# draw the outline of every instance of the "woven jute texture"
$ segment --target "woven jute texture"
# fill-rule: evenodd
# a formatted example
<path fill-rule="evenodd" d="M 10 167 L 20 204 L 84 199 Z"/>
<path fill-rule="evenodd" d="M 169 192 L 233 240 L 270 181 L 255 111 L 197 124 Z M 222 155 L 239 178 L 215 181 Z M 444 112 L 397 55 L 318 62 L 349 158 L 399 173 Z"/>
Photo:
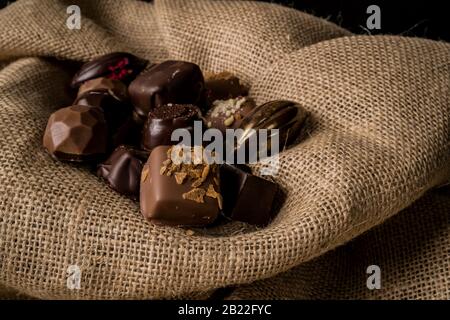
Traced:
<path fill-rule="evenodd" d="M 450 300 L 450 261 L 449 257 L 450 239 L 450 187 L 446 190 L 438 190 L 426 195 L 410 207 L 384 223 L 347 244 L 278 276 L 234 289 L 228 299 L 441 299 Z M 367 274 L 367 268 L 372 265 L 380 267 L 380 288 L 369 290 L 367 286 L 367 279 L 372 273 Z"/>
<path fill-rule="evenodd" d="M 281 6 L 243 1 L 204 1 L 170 0 L 147 3 L 136 1 L 76 1 L 24 0 L 15 3 L 0 11 L 0 60 L 15 60 L 0 70 L 0 281 L 4 286 L 37 298 L 109 299 L 198 297 L 215 288 L 252 282 L 277 275 L 347 242 L 404 209 L 430 189 L 448 180 L 450 175 L 449 115 L 450 103 L 450 45 L 443 42 L 391 36 L 356 36 L 324 20 Z M 260 103 L 272 99 L 293 99 L 311 112 L 311 123 L 304 141 L 280 155 L 280 171 L 273 177 L 283 189 L 278 217 L 267 227 L 258 230 L 237 222 L 208 229 L 196 229 L 194 235 L 188 235 L 184 229 L 155 226 L 146 222 L 139 213 L 138 204 L 113 192 L 86 168 L 53 161 L 41 147 L 42 134 L 50 113 L 71 103 L 74 97 L 68 86 L 72 70 L 70 61 L 85 61 L 97 55 L 120 50 L 128 51 L 155 62 L 170 58 L 193 61 L 206 71 L 233 71 L 251 85 L 251 95 Z M 78 2 L 82 15 L 82 30 L 68 30 L 66 7 Z M 76 264 L 81 270 L 81 290 L 70 290 L 67 286 L 67 268 Z M 410 235 L 410 225 L 399 223 L 390 234 Z M 436 243 L 432 242 L 428 251 L 434 253 Z M 411 220 L 427 218 L 425 213 Z"/>

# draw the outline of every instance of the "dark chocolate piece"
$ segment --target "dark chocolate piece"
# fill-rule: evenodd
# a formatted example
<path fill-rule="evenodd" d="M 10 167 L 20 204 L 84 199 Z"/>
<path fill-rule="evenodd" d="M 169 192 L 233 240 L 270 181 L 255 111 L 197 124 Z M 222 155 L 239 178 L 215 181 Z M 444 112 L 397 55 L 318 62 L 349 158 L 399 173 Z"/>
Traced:
<path fill-rule="evenodd" d="M 241 122 L 239 128 L 243 129 L 243 133 L 237 141 L 236 149 L 245 148 L 249 162 L 262 159 L 261 154 L 265 154 L 264 150 L 267 150 L 267 154 L 271 156 L 272 145 L 273 139 L 278 139 L 280 152 L 284 150 L 296 141 L 308 116 L 307 111 L 297 103 L 289 101 L 277 100 L 268 102 L 253 109 Z M 268 141 L 258 141 L 258 147 L 259 153 L 256 154 L 247 152 L 249 149 L 249 142 L 257 135 L 259 129 L 279 129 L 278 134 L 268 132 Z"/>
<path fill-rule="evenodd" d="M 130 197 L 136 200 L 139 196 L 140 180 L 143 163 L 147 160 L 149 153 L 138 150 L 125 146 L 118 146 L 106 161 L 98 166 L 97 174 L 105 179 L 108 183 L 110 187 L 119 193 Z"/>
<path fill-rule="evenodd" d="M 193 104 L 199 106 L 199 108 L 204 96 L 204 81 L 202 73 L 199 67 L 195 64 L 182 61 L 166 61 L 152 67 L 146 72 L 138 76 L 129 86 L 129 93 L 136 112 L 139 116 L 145 119 L 150 111 L 156 108 L 169 103 L 178 104 Z"/>
<path fill-rule="evenodd" d="M 98 79 L 89 80 L 80 87 L 78 96 L 74 103 L 75 104 L 102 108 L 105 113 L 105 117 L 111 133 L 113 136 L 119 127 L 123 125 L 126 120 L 131 117 L 132 108 L 128 101 L 128 97 L 126 87 L 121 81 L 104 78 L 96 78 Z"/>
<path fill-rule="evenodd" d="M 96 79 L 89 80 L 84 83 L 79 87 L 77 97 L 79 97 L 88 92 L 107 92 L 118 101 L 124 101 L 128 100 L 128 96 L 127 87 L 122 81 L 110 79 L 105 77 L 95 78 Z"/>
<path fill-rule="evenodd" d="M 162 146 L 154 148 L 142 172 L 141 179 L 140 202 L 141 211 L 145 218 L 154 223 L 159 224 L 185 226 L 202 226 L 211 224 L 217 217 L 222 206 L 222 200 L 219 189 L 219 170 L 216 164 L 209 165 L 201 161 L 199 165 L 182 163 L 177 165 L 172 161 L 171 152 L 176 147 Z M 179 151 L 174 151 L 174 155 L 180 155 Z M 187 148 L 188 153 L 195 148 Z M 204 151 L 199 146 L 200 152 Z"/>
<path fill-rule="evenodd" d="M 116 80 L 120 80 L 126 84 L 130 82 L 145 68 L 148 63 L 148 61 L 137 57 L 129 53 L 119 52 L 112 53 L 97 57 L 89 62 L 85 63 L 72 79 L 71 86 L 76 87 L 80 86 L 83 82 L 96 78 L 103 77 Z"/>
<path fill-rule="evenodd" d="M 246 96 L 248 95 L 249 88 L 240 81 L 241 80 L 231 73 L 224 71 L 226 72 L 205 74 L 205 91 L 207 102 L 210 107 L 215 100 L 226 100 L 239 97 Z"/>
<path fill-rule="evenodd" d="M 107 126 L 103 112 L 101 108 L 75 105 L 60 109 L 53 113 L 49 118 L 43 139 L 43 145 L 53 157 L 63 160 L 70 161 L 87 161 L 96 160 L 105 154 L 107 147 L 107 135 L 108 137 Z"/>
<path fill-rule="evenodd" d="M 128 116 L 125 120 L 117 129 L 112 135 L 112 145 L 115 147 L 122 145 L 127 145 L 132 146 L 136 148 L 140 148 L 141 141 L 142 131 L 143 126 L 135 120 L 132 116 Z"/>
<path fill-rule="evenodd" d="M 149 115 L 143 130 L 142 147 L 147 150 L 151 150 L 155 147 L 161 145 L 173 145 L 178 143 L 178 141 L 171 141 L 172 132 L 177 129 L 184 128 L 188 130 L 192 136 L 193 132 L 194 121 L 199 119 L 200 110 L 195 105 L 167 104 L 150 111 Z"/>
<path fill-rule="evenodd" d="M 258 226 L 266 226 L 274 218 L 275 214 L 273 206 L 278 187 L 275 183 L 261 178 L 234 166 L 225 164 L 220 167 L 220 178 L 221 190 L 224 202 L 223 209 L 224 214 L 232 220 L 244 222 Z"/>
<path fill-rule="evenodd" d="M 214 128 L 218 129 L 225 134 L 225 129 L 234 129 L 238 128 L 243 118 L 251 112 L 255 106 L 254 102 L 250 98 L 242 97 L 232 99 L 224 100 L 215 100 L 211 108 L 208 112 L 205 117 L 205 121 L 208 128 Z"/>

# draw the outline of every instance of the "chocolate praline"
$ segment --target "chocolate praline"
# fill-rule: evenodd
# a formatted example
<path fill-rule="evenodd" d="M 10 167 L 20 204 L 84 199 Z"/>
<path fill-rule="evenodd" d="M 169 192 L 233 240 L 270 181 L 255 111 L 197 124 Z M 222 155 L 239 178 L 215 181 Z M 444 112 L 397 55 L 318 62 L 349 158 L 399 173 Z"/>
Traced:
<path fill-rule="evenodd" d="M 139 190 L 141 173 L 143 165 L 148 157 L 149 153 L 138 150 L 131 147 L 122 145 L 115 149 L 114 151 L 107 160 L 98 166 L 97 174 L 105 179 L 110 187 L 119 193 L 130 197 L 136 200 L 139 196 Z"/>
<path fill-rule="evenodd" d="M 239 138 L 237 142 L 236 149 L 237 154 L 244 148 L 248 162 L 250 162 L 262 159 L 264 154 L 270 155 L 274 155 L 275 151 L 273 147 L 277 140 L 280 152 L 292 145 L 297 139 L 309 115 L 307 111 L 299 104 L 291 101 L 281 100 L 274 100 L 261 105 L 255 108 L 245 117 L 241 121 L 239 128 L 243 130 L 243 134 Z M 279 131 L 269 131 L 267 141 L 261 141 L 258 138 L 257 153 L 251 152 L 250 143 L 255 140 L 261 129 L 276 129 Z"/>
<path fill-rule="evenodd" d="M 222 205 L 222 199 L 219 187 L 219 172 L 216 164 L 209 165 L 203 162 L 197 165 L 182 163 L 178 165 L 174 163 L 171 154 L 172 147 L 166 146 L 157 146 L 152 152 L 142 171 L 140 195 L 140 206 L 143 216 L 152 223 L 176 226 L 205 226 L 214 222 L 218 216 Z M 195 149 L 188 149 L 188 153 Z"/>
<path fill-rule="evenodd" d="M 151 150 L 157 146 L 164 145 L 173 145 L 178 143 L 178 141 L 172 141 L 171 138 L 173 131 L 177 129 L 187 129 L 192 136 L 194 123 L 195 119 L 201 121 L 199 116 L 200 112 L 199 108 L 193 105 L 167 104 L 150 111 L 146 122 L 143 129 L 142 148 L 147 150 Z"/>
<path fill-rule="evenodd" d="M 131 81 L 145 68 L 148 63 L 148 61 L 137 57 L 129 53 L 121 52 L 114 52 L 112 53 L 96 57 L 90 61 L 82 65 L 80 69 L 73 78 L 71 84 L 72 87 L 79 87 L 82 83 L 95 78 L 104 77 L 116 80 L 120 80 L 125 83 L 129 83 Z"/>
<path fill-rule="evenodd" d="M 239 127 L 241 121 L 244 117 L 250 113 L 255 106 L 254 102 L 250 98 L 244 97 L 239 97 L 226 100 L 217 100 L 213 103 L 211 108 L 208 112 L 205 117 L 205 121 L 208 128 L 214 128 L 218 129 L 224 134 L 226 129 L 235 129 Z"/>
<path fill-rule="evenodd" d="M 111 130 L 111 133 L 116 131 L 119 126 L 122 125 L 127 117 L 131 116 L 132 108 L 128 101 L 128 96 L 126 86 L 121 81 L 104 78 L 96 78 L 98 79 L 89 80 L 80 87 L 77 98 L 74 103 L 75 104 L 102 108 L 105 113 L 106 120 Z"/>
<path fill-rule="evenodd" d="M 124 101 L 128 100 L 128 96 L 127 87 L 122 81 L 118 80 L 111 79 L 103 77 L 99 77 L 101 78 L 96 78 L 85 82 L 79 87 L 78 91 L 77 98 L 88 92 L 101 92 L 105 91 L 107 92 L 118 101 Z"/>
<path fill-rule="evenodd" d="M 205 93 L 207 102 L 210 107 L 215 100 L 225 100 L 235 98 L 242 96 L 247 96 L 249 90 L 248 86 L 242 83 L 240 79 L 231 73 L 226 71 L 218 73 L 205 73 Z"/>
<path fill-rule="evenodd" d="M 72 161 L 88 161 L 97 160 L 104 155 L 107 149 L 108 131 L 103 111 L 97 107 L 92 107 L 75 105 L 64 108 L 58 110 L 51 115 L 48 121 L 43 138 L 43 145 L 52 156 L 61 160 Z"/>
<path fill-rule="evenodd" d="M 102 108 L 105 114 L 105 118 L 108 125 L 110 137 L 110 141 L 111 149 L 121 144 L 129 144 L 137 146 L 140 142 L 140 133 L 142 126 L 138 123 L 134 121 L 132 113 L 133 110 L 128 98 L 127 88 L 121 81 L 104 78 L 97 78 L 86 82 L 80 87 L 77 99 L 75 101 L 76 104 Z"/>
<path fill-rule="evenodd" d="M 193 63 L 182 61 L 173 61 L 169 60 L 156 65 L 152 67 L 146 72 L 139 75 L 130 85 L 128 89 L 132 103 L 138 116 L 145 118 L 150 111 L 165 104 L 171 103 L 176 104 L 192 104 L 200 106 L 204 98 L 204 78 L 199 66 Z"/>
<path fill-rule="evenodd" d="M 266 226 L 275 217 L 274 204 L 275 198 L 277 194 L 278 188 L 277 184 L 265 179 L 252 175 L 250 171 L 246 168 L 241 166 L 239 167 L 225 164 L 220 167 L 220 181 L 224 204 L 223 211 L 224 215 L 234 221 L 239 221 L 258 226 Z"/>

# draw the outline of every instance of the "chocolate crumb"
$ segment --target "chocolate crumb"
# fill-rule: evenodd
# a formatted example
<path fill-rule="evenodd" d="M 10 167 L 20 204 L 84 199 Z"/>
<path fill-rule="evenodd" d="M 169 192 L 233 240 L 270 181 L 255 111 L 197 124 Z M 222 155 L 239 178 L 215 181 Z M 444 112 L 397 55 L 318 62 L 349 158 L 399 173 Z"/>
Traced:
<path fill-rule="evenodd" d="M 230 116 L 226 119 L 224 121 L 224 125 L 228 127 L 232 125 L 234 121 L 234 116 L 232 115 Z"/>
<path fill-rule="evenodd" d="M 201 176 L 202 182 L 206 180 L 208 176 L 210 169 L 210 165 L 206 165 L 203 169 Z"/>
<path fill-rule="evenodd" d="M 190 191 L 182 195 L 182 198 L 186 200 L 191 200 L 200 203 L 204 203 L 205 190 L 204 190 L 200 188 L 195 188 Z"/>
<path fill-rule="evenodd" d="M 196 180 L 192 183 L 191 187 L 196 188 L 200 187 L 203 182 L 203 180 L 202 179 L 198 179 Z"/>
<path fill-rule="evenodd" d="M 179 184 L 183 184 L 184 181 L 187 176 L 187 173 L 183 172 L 175 172 L 174 175 L 175 179 L 178 185 Z"/>
<path fill-rule="evenodd" d="M 202 171 L 201 171 L 198 169 L 192 169 L 188 171 L 189 176 L 193 179 L 200 179 L 201 177 Z"/>
<path fill-rule="evenodd" d="M 141 177 L 141 181 L 142 183 L 145 182 L 148 176 L 149 171 L 148 167 L 145 167 L 142 172 Z"/>
<path fill-rule="evenodd" d="M 211 184 L 210 183 L 206 192 L 206 196 L 213 198 L 217 198 L 218 194 L 215 190 L 213 185 Z"/>

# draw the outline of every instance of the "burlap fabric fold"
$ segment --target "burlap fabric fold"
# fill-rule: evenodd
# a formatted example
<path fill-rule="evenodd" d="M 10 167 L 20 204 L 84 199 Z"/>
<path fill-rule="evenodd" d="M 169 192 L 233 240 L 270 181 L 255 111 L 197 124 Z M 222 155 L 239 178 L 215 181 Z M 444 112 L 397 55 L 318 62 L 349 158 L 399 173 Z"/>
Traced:
<path fill-rule="evenodd" d="M 234 300 L 243 299 L 422 299 L 433 299 L 450 300 L 450 262 L 449 258 L 450 238 L 450 188 L 431 192 L 397 215 L 381 225 L 349 242 L 349 243 L 273 278 L 258 281 L 250 285 L 244 285 L 234 290 L 225 298 Z M 367 273 L 367 268 L 373 265 L 380 267 L 380 289 L 371 289 L 367 288 L 367 280 L 373 273 Z"/>
<path fill-rule="evenodd" d="M 449 147 L 450 45 L 443 42 L 388 36 L 355 36 L 331 23 L 294 10 L 274 5 L 240 1 L 193 1 L 171 0 L 148 3 L 137 1 L 81 1 L 82 30 L 68 30 L 66 9 L 73 1 L 24 1 L 13 4 L 0 12 L 0 61 L 15 60 L 0 70 L 0 281 L 4 286 L 37 298 L 166 298 L 188 296 L 193 292 L 207 292 L 218 287 L 247 283 L 273 276 L 314 258 L 348 241 L 384 221 L 412 203 L 429 189 L 448 180 L 450 175 Z M 73 98 L 67 88 L 71 74 L 68 61 L 85 61 L 96 55 L 124 49 L 155 62 L 170 58 L 197 62 L 204 71 L 233 71 L 251 84 L 251 95 L 259 102 L 275 99 L 293 99 L 311 112 L 312 121 L 305 140 L 281 155 L 281 168 L 274 178 L 285 192 L 279 215 L 266 229 L 256 229 L 236 223 L 208 229 L 199 229 L 189 236 L 184 229 L 152 226 L 143 220 L 136 204 L 112 191 L 86 169 L 54 161 L 42 150 L 41 139 L 49 114 L 57 108 L 71 104 Z M 80 290 L 70 290 L 67 286 L 67 267 L 78 265 L 82 271 Z M 407 233 L 408 225 L 398 224 L 398 234 Z"/>

